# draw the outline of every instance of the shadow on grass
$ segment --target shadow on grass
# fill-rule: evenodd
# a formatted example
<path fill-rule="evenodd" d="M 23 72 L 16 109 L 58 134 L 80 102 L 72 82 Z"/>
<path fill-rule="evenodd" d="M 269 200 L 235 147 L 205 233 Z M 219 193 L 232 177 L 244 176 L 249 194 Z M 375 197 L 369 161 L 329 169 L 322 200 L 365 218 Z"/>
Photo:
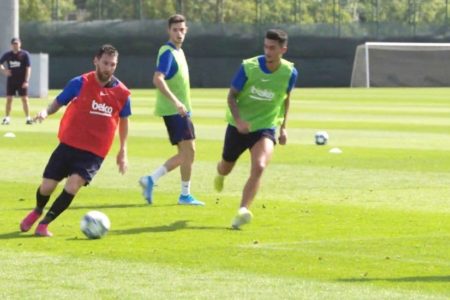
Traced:
<path fill-rule="evenodd" d="M 153 207 L 153 206 L 143 203 L 139 204 L 114 204 L 94 205 L 88 205 L 72 206 L 68 209 L 74 210 L 85 209 L 111 209 L 120 208 L 118 209 L 127 208 L 132 208 L 149 207 Z M 173 206 L 171 205 L 166 205 L 169 206 Z M 154 207 L 158 207 L 160 206 L 156 206 Z"/>
<path fill-rule="evenodd" d="M 29 234 L 23 233 L 20 231 L 14 231 L 12 232 L 0 234 L 0 240 L 7 239 L 18 239 L 29 238 L 34 237 L 35 238 L 34 234 Z"/>
<path fill-rule="evenodd" d="M 409 277 L 387 278 L 349 278 L 339 279 L 336 281 L 343 282 L 371 282 L 378 281 L 399 282 L 449 282 L 450 284 L 450 275 L 445 275 L 441 276 L 413 276 Z"/>
<path fill-rule="evenodd" d="M 192 230 L 226 230 L 225 227 L 201 226 L 188 226 L 188 220 L 181 220 L 172 223 L 168 225 L 157 226 L 153 227 L 145 227 L 133 228 L 122 230 L 113 230 L 108 234 L 115 235 L 126 235 L 146 233 L 170 232 L 187 229 Z"/>
<path fill-rule="evenodd" d="M 119 208 L 117 209 L 128 208 L 133 208 L 150 207 L 157 208 L 161 207 L 165 207 L 178 206 L 178 204 L 174 204 L 154 205 L 150 205 L 143 203 L 141 204 L 115 204 L 93 205 L 84 205 L 76 206 L 78 205 L 71 206 L 70 205 L 69 210 L 91 209 L 114 209 Z M 30 211 L 35 207 L 30 207 L 28 208 L 17 208 L 13 210 L 20 211 Z"/>

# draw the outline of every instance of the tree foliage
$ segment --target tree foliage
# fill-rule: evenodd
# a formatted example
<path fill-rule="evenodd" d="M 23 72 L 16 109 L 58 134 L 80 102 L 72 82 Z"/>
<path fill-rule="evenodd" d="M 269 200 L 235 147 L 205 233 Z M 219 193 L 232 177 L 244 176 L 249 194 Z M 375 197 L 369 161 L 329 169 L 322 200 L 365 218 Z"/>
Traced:
<path fill-rule="evenodd" d="M 21 21 L 40 21 L 61 20 L 65 19 L 70 12 L 75 10 L 74 0 L 19 0 L 19 13 Z"/>
<path fill-rule="evenodd" d="M 408 24 L 415 23 L 432 24 L 448 22 L 448 1 L 444 0 L 20 0 L 20 16 L 22 21 L 39 21 L 62 20 L 70 13 L 83 12 L 83 18 L 87 20 L 106 19 L 164 19 L 176 12 L 185 14 L 190 21 L 210 23 L 239 23 L 254 24 L 258 23 L 271 24 L 279 23 L 290 24 L 316 24 L 320 23 L 331 24 L 341 23 L 392 22 Z"/>

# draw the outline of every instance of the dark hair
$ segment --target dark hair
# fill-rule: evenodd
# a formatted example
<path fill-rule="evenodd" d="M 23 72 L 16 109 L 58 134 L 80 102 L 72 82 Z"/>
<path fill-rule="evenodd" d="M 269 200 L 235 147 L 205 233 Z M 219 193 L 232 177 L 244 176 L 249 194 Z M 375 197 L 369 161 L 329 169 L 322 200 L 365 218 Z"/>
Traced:
<path fill-rule="evenodd" d="M 283 47 L 284 47 L 287 45 L 288 37 L 287 33 L 285 31 L 278 29 L 271 29 L 267 31 L 266 34 L 265 38 L 272 40 L 278 41 L 279 45 Z"/>
<path fill-rule="evenodd" d="M 168 20 L 168 27 L 171 28 L 169 27 L 173 24 L 179 23 L 186 22 L 186 20 L 184 16 L 180 14 L 177 14 L 170 16 Z"/>
<path fill-rule="evenodd" d="M 100 59 L 104 53 L 105 54 L 114 56 L 118 56 L 119 54 L 117 49 L 113 46 L 109 44 L 105 44 L 101 46 L 101 47 L 98 51 L 96 55 L 96 57 Z"/>

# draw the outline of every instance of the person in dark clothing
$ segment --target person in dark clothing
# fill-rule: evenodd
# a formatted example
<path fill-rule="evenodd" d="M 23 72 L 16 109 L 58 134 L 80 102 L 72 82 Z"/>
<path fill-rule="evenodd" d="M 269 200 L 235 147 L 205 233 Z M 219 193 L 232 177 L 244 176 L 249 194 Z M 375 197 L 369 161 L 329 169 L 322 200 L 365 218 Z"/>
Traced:
<path fill-rule="evenodd" d="M 0 70 L 7 78 L 7 85 L 6 92 L 7 98 L 5 110 L 5 116 L 2 121 L 2 125 L 8 125 L 11 121 L 10 116 L 13 98 L 17 93 L 22 99 L 23 109 L 26 116 L 26 124 L 30 125 L 33 123 L 29 113 L 28 93 L 29 81 L 31 74 L 30 54 L 25 50 L 21 49 L 21 40 L 18 38 L 12 38 L 11 43 L 11 51 L 4 53 L 0 60 Z"/>

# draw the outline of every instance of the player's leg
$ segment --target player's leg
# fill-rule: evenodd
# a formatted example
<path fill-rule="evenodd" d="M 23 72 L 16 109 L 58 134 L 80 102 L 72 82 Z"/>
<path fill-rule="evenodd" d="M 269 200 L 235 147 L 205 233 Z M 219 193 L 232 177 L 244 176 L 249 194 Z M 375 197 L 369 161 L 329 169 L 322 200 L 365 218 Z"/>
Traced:
<path fill-rule="evenodd" d="M 178 143 L 178 149 L 181 161 L 180 167 L 181 183 L 181 193 L 177 204 L 184 205 L 198 205 L 203 206 L 204 202 L 198 200 L 191 194 L 190 189 L 192 169 L 193 164 L 195 156 L 195 139 L 191 139 L 187 140 L 183 140 Z"/>
<path fill-rule="evenodd" d="M 43 179 L 36 193 L 36 207 L 21 221 L 20 226 L 21 231 L 28 231 L 42 214 L 44 208 L 53 192 L 60 181 L 67 176 L 67 164 L 69 160 L 66 154 L 64 146 L 60 144 L 53 152 L 43 172 Z"/>
<path fill-rule="evenodd" d="M 249 209 L 256 195 L 259 188 L 262 175 L 265 169 L 269 163 L 272 156 L 275 142 L 274 132 L 270 130 L 267 137 L 265 131 L 261 138 L 250 148 L 251 158 L 251 168 L 250 175 L 244 187 L 241 200 L 240 207 L 237 214 L 232 223 L 232 227 L 236 229 L 245 224 L 250 222 L 253 217 L 253 215 Z"/>
<path fill-rule="evenodd" d="M 32 124 L 32 120 L 30 116 L 29 109 L 29 100 L 28 98 L 26 89 L 20 89 L 22 90 L 20 93 L 22 97 L 21 97 L 23 109 L 24 113 L 26 117 L 26 123 L 27 125 L 31 125 Z"/>
<path fill-rule="evenodd" d="M 178 143 L 178 153 L 180 160 L 180 173 L 182 182 L 190 183 L 192 171 L 192 168 L 195 156 L 195 140 L 183 140 Z M 185 187 L 189 190 L 185 190 L 187 196 L 190 192 L 189 187 Z"/>
<path fill-rule="evenodd" d="M 234 167 L 236 162 L 231 162 L 227 161 L 222 158 L 222 160 L 218 162 L 216 169 L 217 169 L 217 174 L 215 178 L 214 179 L 214 187 L 217 192 L 221 192 L 223 190 L 225 177 L 226 176 L 230 173 Z"/>
<path fill-rule="evenodd" d="M 94 177 L 102 165 L 103 158 L 92 153 L 74 148 L 64 144 L 60 144 L 53 154 L 47 167 L 43 177 L 50 178 L 54 177 L 56 181 L 62 176 L 67 178 L 63 191 L 55 200 L 43 219 L 36 228 L 35 235 L 42 236 L 53 236 L 48 230 L 48 225 L 58 217 L 63 212 L 69 207 L 73 199 L 81 187 L 87 185 Z"/>
<path fill-rule="evenodd" d="M 59 196 L 55 200 L 43 219 L 39 224 L 36 230 L 35 234 L 39 236 L 53 236 L 48 230 L 48 225 L 53 221 L 70 206 L 71 203 L 76 194 L 82 186 L 84 186 L 87 182 L 84 178 L 77 174 L 73 174 L 68 177 L 65 185 L 63 190 Z"/>
<path fill-rule="evenodd" d="M 6 125 L 10 124 L 10 117 L 12 106 L 13 96 L 11 95 L 7 95 L 6 98 L 5 111 L 5 115 L 2 121 L 2 125 Z"/>
<path fill-rule="evenodd" d="M 20 226 L 20 230 L 23 232 L 27 232 L 34 224 L 39 218 L 42 214 L 45 207 L 49 200 L 51 195 L 57 186 L 59 182 L 53 179 L 43 178 L 41 185 L 38 188 L 36 192 L 36 207 L 21 221 Z"/>
<path fill-rule="evenodd" d="M 214 180 L 214 187 L 216 191 L 221 192 L 223 189 L 225 176 L 226 176 L 231 172 L 234 167 L 236 162 L 240 156 L 248 147 L 246 140 L 246 135 L 240 134 L 234 126 L 228 125 L 226 131 L 225 135 L 221 161 L 218 162 L 217 167 L 217 174 Z"/>
<path fill-rule="evenodd" d="M 144 197 L 148 204 L 152 204 L 153 200 L 153 189 L 159 179 L 165 175 L 169 172 L 181 165 L 181 158 L 178 150 L 178 153 L 167 160 L 164 164 L 160 166 L 151 173 L 147 175 L 143 176 L 139 179 L 139 183 L 142 188 L 142 192 Z M 178 129 L 180 127 L 179 124 L 182 121 L 180 116 L 176 115 L 171 115 L 169 116 L 164 116 L 163 118 L 169 137 L 169 139 L 172 145 L 177 145 L 182 138 L 182 131 Z"/>
<path fill-rule="evenodd" d="M 251 154 L 251 168 L 250 175 L 244 187 L 241 203 L 241 207 L 249 208 L 253 201 L 256 195 L 259 188 L 261 178 L 263 173 L 265 169 L 269 163 L 273 153 L 274 145 L 273 141 L 269 139 L 264 137 L 257 142 L 250 150 Z"/>

